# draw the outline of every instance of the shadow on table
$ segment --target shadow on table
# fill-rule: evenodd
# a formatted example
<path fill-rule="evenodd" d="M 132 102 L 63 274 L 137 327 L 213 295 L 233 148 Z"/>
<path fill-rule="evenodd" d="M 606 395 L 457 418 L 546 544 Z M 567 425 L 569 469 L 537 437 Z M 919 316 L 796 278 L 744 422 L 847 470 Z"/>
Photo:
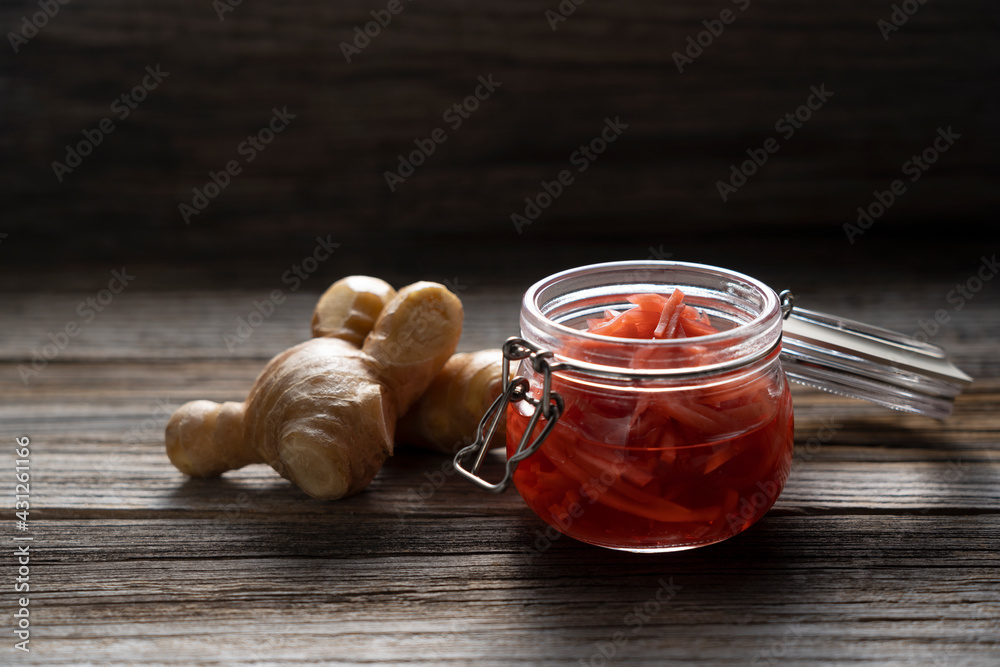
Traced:
<path fill-rule="evenodd" d="M 952 541 L 955 525 L 920 515 L 806 512 L 780 506 L 744 533 L 722 543 L 688 551 L 662 554 L 637 554 L 607 550 L 559 536 L 541 549 L 532 548 L 546 527 L 512 491 L 503 496 L 479 493 L 457 478 L 448 478 L 425 499 L 394 511 L 440 463 L 438 458 L 417 456 L 389 467 L 369 492 L 338 502 L 312 501 L 284 481 L 264 476 L 188 482 L 175 490 L 176 499 L 191 507 L 213 503 L 213 498 L 244 506 L 227 515 L 225 503 L 199 519 L 201 540 L 185 554 L 237 553 L 254 573 L 237 591 L 240 596 L 267 595 L 270 590 L 289 591 L 324 606 L 323 617 L 335 618 L 347 608 L 378 618 L 405 618 L 430 636 L 453 640 L 456 633 L 493 631 L 497 626 L 520 642 L 575 664 L 611 664 L 607 657 L 687 655 L 692 645 L 718 651 L 750 663 L 823 637 L 829 613 L 874 619 L 893 612 L 914 586 L 926 585 L 927 574 L 945 571 L 958 557 L 981 558 L 990 548 L 990 522 L 962 526 L 982 545 L 978 553 L 959 555 Z"/>

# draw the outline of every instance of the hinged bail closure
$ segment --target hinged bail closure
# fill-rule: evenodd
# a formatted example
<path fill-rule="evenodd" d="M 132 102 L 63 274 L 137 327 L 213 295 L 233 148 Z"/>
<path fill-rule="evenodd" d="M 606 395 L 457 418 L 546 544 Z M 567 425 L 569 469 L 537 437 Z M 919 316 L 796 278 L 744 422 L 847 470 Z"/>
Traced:
<path fill-rule="evenodd" d="M 518 337 L 511 337 L 505 342 L 503 349 L 502 392 L 488 409 L 477 427 L 476 438 L 472 444 L 460 450 L 454 457 L 454 464 L 459 473 L 483 489 L 496 493 L 503 493 L 510 484 L 519 462 L 535 453 L 556 424 L 564 409 L 563 399 L 557 392 L 551 392 L 552 352 L 543 350 Z M 498 483 L 492 483 L 480 476 L 479 472 L 501 419 L 505 416 L 508 404 L 524 400 L 533 405 L 535 409 L 513 454 L 507 457 L 504 477 Z M 521 375 L 510 380 L 510 361 L 527 359 L 534 370 L 543 377 L 542 392 L 539 399 L 532 398 L 528 380 Z M 545 424 L 537 436 L 531 441 L 531 437 L 540 417 L 545 417 Z M 474 460 L 469 468 L 463 465 L 474 455 Z"/>

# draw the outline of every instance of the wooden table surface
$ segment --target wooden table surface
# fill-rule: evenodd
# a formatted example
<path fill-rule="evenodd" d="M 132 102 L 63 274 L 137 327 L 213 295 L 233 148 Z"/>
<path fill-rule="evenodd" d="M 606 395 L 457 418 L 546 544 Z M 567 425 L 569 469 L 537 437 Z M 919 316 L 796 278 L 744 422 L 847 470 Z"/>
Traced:
<path fill-rule="evenodd" d="M 948 309 L 951 321 L 934 337 L 975 380 L 946 422 L 895 413 L 856 400 L 795 388 L 796 458 L 787 487 L 771 512 L 748 532 L 719 545 L 676 554 L 639 555 L 599 549 L 564 538 L 532 552 L 543 526 L 513 490 L 501 496 L 486 495 L 447 471 L 444 457 L 399 450 L 364 494 L 338 503 L 311 500 L 264 466 L 253 466 L 216 480 L 189 480 L 174 469 L 164 455 L 162 430 L 170 410 L 190 399 L 241 400 L 267 357 L 304 338 L 319 284 L 292 294 L 246 341 L 227 351 L 222 338 L 270 289 L 207 288 L 202 275 L 154 289 L 149 273 L 115 298 L 44 369 L 24 383 L 18 369 L 77 313 L 77 304 L 98 291 L 111 266 L 74 283 L 22 273 L 0 301 L 0 418 L 5 446 L 2 571 L 2 664 L 135 664 L 193 665 L 389 663 L 460 664 L 875 664 L 982 665 L 1000 662 L 1000 432 L 1000 285 L 988 285 L 958 312 L 945 300 L 953 278 L 971 277 L 978 268 L 973 255 L 964 274 L 926 277 L 918 267 L 878 290 L 862 289 L 869 278 L 846 271 L 835 281 L 801 279 L 809 305 L 910 332 L 938 308 Z M 519 296 L 531 278 L 503 286 L 481 281 L 460 292 L 468 312 L 462 350 L 496 345 L 515 331 Z M 30 536 L 30 653 L 13 650 L 16 563 L 10 546 L 17 536 Z M 30 437 L 31 511 L 27 532 L 16 531 L 13 513 L 14 437 Z"/>

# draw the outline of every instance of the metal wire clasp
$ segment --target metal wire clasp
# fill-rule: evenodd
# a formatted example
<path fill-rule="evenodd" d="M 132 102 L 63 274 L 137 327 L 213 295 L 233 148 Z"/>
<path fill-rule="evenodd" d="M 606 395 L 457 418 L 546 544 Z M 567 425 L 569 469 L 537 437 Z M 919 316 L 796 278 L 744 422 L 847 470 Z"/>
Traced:
<path fill-rule="evenodd" d="M 513 474 L 519 462 L 535 453 L 552 430 L 564 409 L 563 399 L 557 392 L 551 392 L 552 352 L 543 350 L 518 337 L 510 337 L 503 346 L 503 390 L 481 419 L 477 429 L 476 440 L 455 455 L 454 462 L 459 473 L 480 487 L 494 493 L 503 493 L 512 481 Z M 536 407 L 514 453 L 507 459 L 504 477 L 498 483 L 491 483 L 478 475 L 500 421 L 505 416 L 507 405 L 522 400 Z M 531 397 L 529 380 L 521 375 L 510 379 L 510 362 L 528 359 L 534 371 L 542 376 L 542 393 L 539 399 Z M 544 417 L 546 421 L 540 433 L 531 441 L 531 436 L 540 417 Z M 472 466 L 467 468 L 463 464 L 474 455 Z"/>
<path fill-rule="evenodd" d="M 794 295 L 791 290 L 786 289 L 779 293 L 780 306 L 783 320 L 787 320 L 794 309 L 794 304 L 795 300 Z"/>

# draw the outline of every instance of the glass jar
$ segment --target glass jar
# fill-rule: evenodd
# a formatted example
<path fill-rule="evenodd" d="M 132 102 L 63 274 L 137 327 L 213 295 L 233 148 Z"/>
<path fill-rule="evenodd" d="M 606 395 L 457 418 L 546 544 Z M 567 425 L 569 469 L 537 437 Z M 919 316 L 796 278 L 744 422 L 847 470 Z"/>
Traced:
<path fill-rule="evenodd" d="M 793 443 L 793 419 L 790 391 L 780 364 L 781 308 L 775 291 L 750 277 L 714 267 L 677 263 L 621 262 L 584 267 L 557 274 L 534 285 L 524 296 L 520 320 L 522 337 L 528 345 L 553 352 L 553 360 L 569 362 L 574 368 L 551 373 L 551 391 L 562 397 L 562 413 L 536 452 L 519 463 L 512 480 L 525 502 L 541 518 L 568 536 L 599 546 L 632 551 L 675 551 L 718 542 L 745 530 L 767 512 L 783 488 L 790 469 Z M 625 297 L 646 293 L 669 295 L 678 287 L 685 295 L 684 303 L 706 313 L 720 333 L 691 339 L 628 339 L 587 333 L 586 319 L 600 317 L 606 309 L 624 310 L 632 306 Z M 535 409 L 528 401 L 517 401 L 507 407 L 507 456 L 514 455 Z M 540 401 L 544 377 L 525 359 L 516 373 L 528 380 L 531 396 Z M 535 424 L 536 433 L 545 427 L 544 417 Z"/>
<path fill-rule="evenodd" d="M 970 378 L 947 360 L 944 350 L 871 325 L 795 307 L 790 291 L 779 294 L 758 280 L 727 269 L 683 262 L 631 261 L 590 265 L 558 273 L 536 283 L 524 294 L 520 319 L 521 337 L 509 339 L 504 347 L 504 378 L 510 378 L 510 360 L 521 360 L 515 377 L 505 380 L 504 390 L 481 421 L 475 442 L 455 455 L 456 471 L 482 488 L 502 493 L 512 480 L 523 499 L 538 516 L 564 534 L 606 548 L 640 552 L 679 551 L 719 542 L 746 530 L 768 511 L 783 489 L 791 467 L 793 443 L 793 409 L 782 359 L 794 381 L 901 410 L 944 419 Z M 669 296 L 679 288 L 684 303 L 713 326 L 694 329 L 689 338 L 655 339 L 613 337 L 589 332 L 587 320 L 631 308 L 638 294 Z M 506 418 L 506 475 L 494 484 L 477 475 L 504 414 Z"/>

